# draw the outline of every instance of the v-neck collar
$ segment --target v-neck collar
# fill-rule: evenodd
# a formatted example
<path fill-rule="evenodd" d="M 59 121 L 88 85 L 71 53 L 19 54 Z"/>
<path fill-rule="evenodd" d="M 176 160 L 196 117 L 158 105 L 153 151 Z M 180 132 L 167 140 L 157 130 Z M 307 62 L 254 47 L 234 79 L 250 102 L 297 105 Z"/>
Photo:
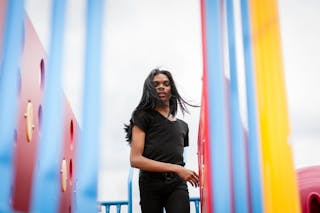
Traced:
<path fill-rule="evenodd" d="M 177 119 L 176 116 L 174 120 L 171 120 L 167 117 L 162 114 L 158 111 L 154 109 L 152 110 L 154 111 L 163 118 L 165 119 L 171 123 L 175 123 L 177 120 Z"/>

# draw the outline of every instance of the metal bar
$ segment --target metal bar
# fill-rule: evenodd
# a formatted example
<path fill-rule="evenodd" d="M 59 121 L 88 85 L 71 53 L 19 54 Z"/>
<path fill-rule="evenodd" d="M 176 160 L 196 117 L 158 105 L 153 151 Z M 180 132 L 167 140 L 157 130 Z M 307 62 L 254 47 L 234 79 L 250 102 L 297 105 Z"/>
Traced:
<path fill-rule="evenodd" d="M 101 88 L 100 75 L 101 71 L 102 33 L 103 4 L 104 0 L 87 0 L 86 41 L 86 52 L 85 67 L 83 107 L 82 117 L 83 119 L 83 127 L 81 132 L 76 155 L 77 168 L 76 175 L 78 179 L 77 188 L 77 198 L 75 201 L 75 205 L 76 212 L 96 212 L 97 206 L 97 190 L 98 158 L 100 119 L 100 100 Z"/>
<path fill-rule="evenodd" d="M 130 167 L 128 179 L 128 213 L 132 213 L 132 180 L 134 169 L 131 167 Z"/>
<path fill-rule="evenodd" d="M 116 205 L 117 211 L 117 213 L 120 213 L 121 211 L 121 205 L 117 204 L 119 205 Z"/>
<path fill-rule="evenodd" d="M 117 205 L 128 205 L 128 201 L 104 201 L 99 203 L 101 204 L 99 205 L 104 205 L 105 206 L 110 205 L 108 206 Z"/>
<path fill-rule="evenodd" d="M 232 202 L 231 197 L 230 163 L 229 154 L 229 143 L 227 133 L 227 113 L 225 84 L 225 80 L 223 64 L 223 42 L 222 23 L 223 17 L 221 1 L 219 0 L 205 0 L 206 41 L 207 71 L 208 98 L 209 114 L 210 143 L 212 184 L 211 183 L 212 199 L 213 208 L 214 212 L 223 212 L 227 213 L 231 211 Z"/>
<path fill-rule="evenodd" d="M 59 174 L 62 145 L 62 131 L 61 127 L 63 122 L 63 96 L 61 80 L 62 76 L 63 41 L 64 34 L 66 1 L 62 0 L 53 1 L 52 9 L 50 46 L 48 62 L 48 67 L 46 75 L 44 91 L 42 131 L 37 154 L 37 166 L 34 173 L 32 198 L 31 205 L 32 212 L 57 212 L 59 205 L 59 198 L 60 183 Z M 46 199 L 42 199 L 44 195 L 46 195 Z"/>
<path fill-rule="evenodd" d="M 233 0 L 226 0 L 227 21 L 228 41 L 228 49 L 230 76 L 230 89 L 229 87 L 231 129 L 232 159 L 232 163 L 234 195 L 234 207 L 235 212 L 242 212 L 244 213 L 249 211 L 248 204 L 249 206 L 248 197 L 247 175 L 246 156 L 246 148 L 244 140 L 244 134 L 240 114 L 239 93 L 237 67 L 236 49 L 235 28 L 234 17 Z"/>
<path fill-rule="evenodd" d="M 190 202 L 193 202 L 195 206 L 195 209 L 196 213 L 197 213 L 201 212 L 199 211 L 200 207 L 199 209 L 200 198 L 198 197 L 192 197 L 191 199 L 190 197 Z"/>
<path fill-rule="evenodd" d="M 251 208 L 253 213 L 258 213 L 263 212 L 263 208 L 261 174 L 260 142 L 258 138 L 258 132 L 259 128 L 257 120 L 256 92 L 253 67 L 253 62 L 251 30 L 249 13 L 248 0 L 240 0 L 241 2 L 242 31 L 242 35 L 244 52 L 244 57 L 245 73 L 247 105 L 248 135 L 248 148 L 249 170 L 250 189 L 251 201 Z"/>
<path fill-rule="evenodd" d="M 199 213 L 199 201 L 195 201 L 194 203 L 195 205 L 195 209 L 196 213 Z"/>
<path fill-rule="evenodd" d="M 10 212 L 10 202 L 13 174 L 13 150 L 15 137 L 14 134 L 17 121 L 18 103 L 18 87 L 19 69 L 21 58 L 22 44 L 24 21 L 24 0 L 11 0 L 7 2 L 7 11 L 5 23 L 2 58 L 2 62 L 0 72 L 0 172 L 1 176 L 0 187 L 0 212 Z"/>

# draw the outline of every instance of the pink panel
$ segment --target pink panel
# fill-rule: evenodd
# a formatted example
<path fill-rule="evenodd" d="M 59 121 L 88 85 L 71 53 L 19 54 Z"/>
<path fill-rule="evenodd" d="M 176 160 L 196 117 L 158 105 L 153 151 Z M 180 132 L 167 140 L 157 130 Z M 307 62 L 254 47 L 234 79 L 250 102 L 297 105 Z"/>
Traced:
<path fill-rule="evenodd" d="M 316 213 L 320 212 L 320 166 L 314 166 L 310 167 L 302 168 L 298 170 L 297 169 L 298 182 L 300 194 L 300 199 L 302 210 L 303 213 Z"/>

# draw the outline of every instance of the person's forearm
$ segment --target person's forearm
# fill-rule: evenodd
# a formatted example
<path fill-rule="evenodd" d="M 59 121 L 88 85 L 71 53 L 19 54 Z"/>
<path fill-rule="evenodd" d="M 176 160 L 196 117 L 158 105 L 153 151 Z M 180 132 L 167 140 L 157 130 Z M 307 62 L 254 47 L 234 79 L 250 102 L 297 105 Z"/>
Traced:
<path fill-rule="evenodd" d="M 155 172 L 176 172 L 179 166 L 181 165 L 179 165 L 168 163 L 161 162 L 149 159 L 143 156 L 135 156 L 137 157 L 132 157 L 130 158 L 131 166 L 142 170 L 144 171 Z"/>
<path fill-rule="evenodd" d="M 161 162 L 149 159 L 141 155 L 133 156 L 131 154 L 130 160 L 131 166 L 139 169 L 144 171 L 153 172 L 174 172 L 178 174 L 183 180 L 188 181 L 191 185 L 195 187 L 199 186 L 199 178 L 196 172 L 193 171 L 185 168 L 179 165 L 175 164 Z"/>

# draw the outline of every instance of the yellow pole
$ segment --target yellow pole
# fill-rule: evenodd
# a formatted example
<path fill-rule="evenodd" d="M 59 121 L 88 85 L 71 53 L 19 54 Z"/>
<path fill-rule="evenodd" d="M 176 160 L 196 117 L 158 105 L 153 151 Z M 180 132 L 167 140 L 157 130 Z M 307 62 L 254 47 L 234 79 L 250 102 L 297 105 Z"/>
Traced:
<path fill-rule="evenodd" d="M 269 213 L 281 213 L 286 212 L 295 213 L 301 211 L 295 170 L 293 162 L 291 146 L 288 142 L 289 130 L 289 125 L 286 98 L 285 84 L 283 70 L 280 36 L 278 17 L 277 4 L 276 0 L 250 0 L 250 6 L 253 46 L 254 64 L 256 75 L 257 96 L 261 143 L 262 157 L 262 176 L 264 196 L 264 204 L 265 212 Z"/>

